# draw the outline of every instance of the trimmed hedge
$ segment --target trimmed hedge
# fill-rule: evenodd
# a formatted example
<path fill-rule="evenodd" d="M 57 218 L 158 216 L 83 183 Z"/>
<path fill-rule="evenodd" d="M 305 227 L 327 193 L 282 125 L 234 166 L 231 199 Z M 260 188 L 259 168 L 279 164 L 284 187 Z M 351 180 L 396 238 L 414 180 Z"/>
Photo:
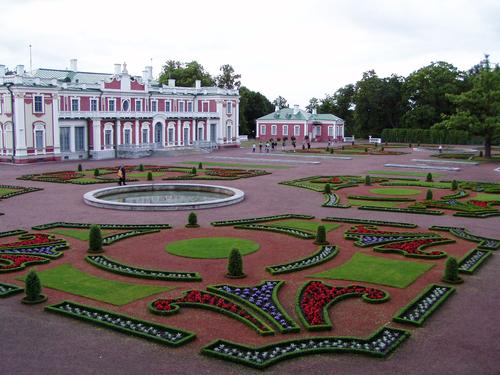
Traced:
<path fill-rule="evenodd" d="M 348 204 L 340 204 L 340 199 L 338 195 L 333 193 L 329 193 L 331 194 L 324 194 L 325 198 L 325 202 L 321 205 L 324 207 L 346 208 L 348 208 L 352 206 Z"/>
<path fill-rule="evenodd" d="M 133 266 L 121 263 L 109 257 L 102 255 L 92 255 L 84 257 L 86 261 L 95 266 L 106 270 L 115 273 L 133 277 L 159 280 L 174 281 L 202 281 L 201 276 L 196 272 L 170 271 L 147 269 Z"/>
<path fill-rule="evenodd" d="M 349 195 L 348 198 L 351 199 L 365 200 L 372 201 L 380 201 L 385 202 L 383 201 L 392 202 L 412 202 L 417 200 L 413 198 L 401 197 L 386 197 L 376 196 L 356 195 Z"/>
<path fill-rule="evenodd" d="M 345 352 L 371 355 L 377 357 L 386 357 L 411 335 L 408 331 L 387 327 L 383 327 L 367 338 L 328 336 L 306 338 L 283 341 L 259 347 L 243 345 L 220 339 L 214 341 L 203 348 L 201 354 L 214 357 L 224 360 L 234 362 L 258 369 L 264 369 L 278 362 L 288 359 L 310 354 Z"/>
<path fill-rule="evenodd" d="M 7 193 L 3 195 L 0 195 L 0 200 L 3 199 L 7 199 L 12 197 L 15 196 L 32 192 L 44 190 L 42 188 L 26 187 L 10 185 L 0 185 L 0 190 L 1 188 L 8 189 L 16 189 L 17 191 Z"/>
<path fill-rule="evenodd" d="M 443 251 L 432 251 L 429 253 L 424 252 L 423 249 L 427 247 L 449 243 L 453 243 L 456 241 L 444 238 L 423 237 L 421 238 L 414 238 L 413 241 L 409 240 L 398 242 L 387 243 L 379 246 L 376 246 L 372 249 L 377 252 L 387 253 L 387 252 L 403 254 L 406 257 L 420 258 L 427 259 L 436 259 L 446 257 L 447 253 Z M 423 244 L 414 249 L 412 247 L 411 242 L 417 242 L 422 240 L 427 241 L 431 241 L 431 242 Z M 411 249 L 404 249 L 408 246 Z"/>
<path fill-rule="evenodd" d="M 108 328 L 124 333 L 153 341 L 165 345 L 173 347 L 178 347 L 191 341 L 197 336 L 193 333 L 153 322 L 146 321 L 98 308 L 70 301 L 61 301 L 63 302 L 45 307 L 46 311 L 57 313 Z"/>
<path fill-rule="evenodd" d="M 343 222 L 348 223 L 361 224 L 376 225 L 396 227 L 410 228 L 414 228 L 418 227 L 416 224 L 400 222 L 383 221 L 379 220 L 361 219 L 350 218 L 330 217 L 326 217 L 320 220 L 324 221 Z"/>
<path fill-rule="evenodd" d="M 445 302 L 451 294 L 455 292 L 455 288 L 448 286 L 444 286 L 436 284 L 432 284 L 424 289 L 424 291 L 403 308 L 393 317 L 393 321 L 403 323 L 412 324 L 418 326 L 422 326 L 435 310 Z"/>
<path fill-rule="evenodd" d="M 173 228 L 168 224 L 96 224 L 102 229 L 118 230 L 123 229 L 168 229 Z M 60 222 L 55 222 L 34 226 L 31 228 L 34 230 L 45 230 L 59 227 L 66 228 L 83 228 L 81 229 L 89 228 L 93 224 L 87 223 L 82 223 Z"/>
<path fill-rule="evenodd" d="M 256 230 L 276 232 L 277 233 L 290 235 L 302 239 L 314 239 L 315 237 L 314 235 L 308 232 L 297 229 L 294 229 L 286 227 L 272 226 L 268 226 L 260 224 L 247 224 L 243 225 L 237 225 L 233 228 L 240 229 Z"/>
<path fill-rule="evenodd" d="M 473 274 L 476 270 L 476 269 L 480 267 L 484 262 L 486 260 L 492 255 L 492 251 L 484 250 L 477 248 L 471 250 L 459 261 L 458 266 L 458 271 L 462 273 Z"/>
<path fill-rule="evenodd" d="M 276 265 L 266 267 L 266 270 L 273 275 L 282 274 L 301 271 L 308 268 L 316 266 L 325 262 L 331 259 L 337 255 L 339 250 L 337 246 L 332 246 L 328 245 L 326 246 L 322 246 L 315 252 L 307 257 L 303 258 L 287 263 Z"/>
<path fill-rule="evenodd" d="M 4 237 L 20 235 L 28 233 L 26 230 L 9 230 L 11 231 L 6 231 L 0 232 L 0 238 Z"/>
<path fill-rule="evenodd" d="M 0 298 L 4 298 L 21 292 L 25 289 L 16 285 L 0 282 Z"/>
<path fill-rule="evenodd" d="M 391 212 L 395 212 L 408 213 L 415 214 L 438 215 L 442 215 L 445 213 L 442 211 L 434 210 L 420 209 L 404 208 L 400 208 L 392 207 L 394 208 L 387 207 L 365 206 L 360 206 L 359 209 L 362 210 L 382 211 Z"/>
<path fill-rule="evenodd" d="M 107 236 L 102 239 L 103 241 L 103 245 L 110 245 L 115 242 L 132 237 L 147 234 L 159 232 L 161 231 L 158 229 L 150 229 L 148 230 L 134 230 L 122 233 L 118 233 Z"/>
<path fill-rule="evenodd" d="M 241 224 L 257 223 L 262 222 L 273 221 L 285 219 L 312 219 L 315 217 L 310 215 L 292 214 L 283 214 L 281 215 L 277 215 L 261 217 L 241 219 L 218 221 L 211 222 L 211 226 L 231 226 Z"/>
<path fill-rule="evenodd" d="M 442 231 L 447 231 L 457 237 L 465 240 L 474 242 L 479 243 L 477 249 L 490 250 L 495 250 L 500 248 L 500 240 L 485 237 L 472 234 L 465 228 L 445 226 L 432 226 L 428 229 Z"/>
<path fill-rule="evenodd" d="M 381 137 L 385 142 L 410 143 L 419 143 L 442 144 L 476 144 L 478 145 L 483 143 L 482 137 L 472 137 L 469 132 L 462 130 L 442 130 L 432 129 L 410 128 L 386 128 L 382 130 Z"/>

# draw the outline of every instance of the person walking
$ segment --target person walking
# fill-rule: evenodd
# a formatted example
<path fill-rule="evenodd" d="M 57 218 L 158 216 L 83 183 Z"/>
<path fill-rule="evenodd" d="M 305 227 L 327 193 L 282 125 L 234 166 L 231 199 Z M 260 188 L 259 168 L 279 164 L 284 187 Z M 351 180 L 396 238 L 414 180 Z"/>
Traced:
<path fill-rule="evenodd" d="M 263 145 L 261 140 L 259 143 L 259 152 L 262 153 L 262 149 Z"/>
<path fill-rule="evenodd" d="M 122 185 L 126 185 L 126 171 L 124 166 L 122 165 L 121 164 L 117 172 L 118 180 L 118 185 L 120 186 Z"/>
<path fill-rule="evenodd" d="M 253 143 L 252 148 L 252 152 L 255 153 L 256 149 L 256 145 L 257 144 Z"/>

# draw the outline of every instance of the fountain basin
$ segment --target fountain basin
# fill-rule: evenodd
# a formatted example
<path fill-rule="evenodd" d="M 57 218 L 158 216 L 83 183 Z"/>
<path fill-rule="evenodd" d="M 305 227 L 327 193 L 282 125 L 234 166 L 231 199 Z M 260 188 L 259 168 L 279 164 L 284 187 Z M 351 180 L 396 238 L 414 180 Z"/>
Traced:
<path fill-rule="evenodd" d="M 162 184 L 144 184 L 109 187 L 91 191 L 85 194 L 83 198 L 85 203 L 89 205 L 101 208 L 124 210 L 149 211 L 178 210 L 196 210 L 200 209 L 220 207 L 237 203 L 243 200 L 245 195 L 243 191 L 233 188 L 221 186 L 200 184 Z"/>

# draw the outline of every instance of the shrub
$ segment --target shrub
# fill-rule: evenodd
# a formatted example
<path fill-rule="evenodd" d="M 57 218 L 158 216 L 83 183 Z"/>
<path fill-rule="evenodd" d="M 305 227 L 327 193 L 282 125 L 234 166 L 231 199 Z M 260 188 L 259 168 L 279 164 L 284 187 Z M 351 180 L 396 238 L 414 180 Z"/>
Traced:
<path fill-rule="evenodd" d="M 368 148 L 366 146 L 364 150 L 365 153 L 368 152 Z"/>
<path fill-rule="evenodd" d="M 432 182 L 433 180 L 433 178 L 432 173 L 429 172 L 426 177 L 426 182 Z"/>
<path fill-rule="evenodd" d="M 449 257 L 446 262 L 443 280 L 449 282 L 460 282 L 461 280 L 458 273 L 458 263 L 455 257 Z"/>
<path fill-rule="evenodd" d="M 196 175 L 197 173 L 197 171 L 195 167 L 193 167 L 191 171 L 192 176 L 193 175 Z"/>
<path fill-rule="evenodd" d="M 330 154 L 333 154 L 334 153 L 334 149 L 332 148 L 330 148 Z"/>
<path fill-rule="evenodd" d="M 79 172 L 83 171 L 82 164 L 78 164 L 77 171 Z"/>
<path fill-rule="evenodd" d="M 384 151 L 384 146 L 382 146 L 381 149 L 381 151 Z"/>
<path fill-rule="evenodd" d="M 342 145 L 341 148 L 343 151 L 345 149 L 344 145 Z"/>
<path fill-rule="evenodd" d="M 140 170 L 138 171 L 142 171 L 140 172 L 144 171 L 144 166 L 142 163 L 140 164 L 138 169 Z"/>
<path fill-rule="evenodd" d="M 322 245 L 327 244 L 326 237 L 326 231 L 324 226 L 323 225 L 319 225 L 317 229 L 315 244 Z"/>
<path fill-rule="evenodd" d="M 96 177 L 100 175 L 100 172 L 98 168 L 97 167 L 94 171 L 94 176 Z"/>
<path fill-rule="evenodd" d="M 371 177 L 368 175 L 366 175 L 365 178 L 365 185 L 371 185 Z"/>
<path fill-rule="evenodd" d="M 199 170 L 203 169 L 203 166 L 201 162 L 199 162 L 198 167 L 198 169 L 201 169 Z"/>
<path fill-rule="evenodd" d="M 88 251 L 93 253 L 98 252 L 102 252 L 103 250 L 103 246 L 102 235 L 101 230 L 99 226 L 94 224 L 90 226 L 89 235 L 89 246 Z"/>
<path fill-rule="evenodd" d="M 147 174 L 147 179 L 148 181 L 152 181 L 153 179 L 153 175 L 151 171 L 150 170 Z"/>
<path fill-rule="evenodd" d="M 458 182 L 455 180 L 452 181 L 452 185 L 451 189 L 453 190 L 457 190 L 458 188 Z"/>
<path fill-rule="evenodd" d="M 198 223 L 197 222 L 197 216 L 195 212 L 191 212 L 188 216 L 188 224 L 185 226 L 188 228 L 195 228 L 199 227 Z"/>
<path fill-rule="evenodd" d="M 324 192 L 326 194 L 331 194 L 331 187 L 329 183 L 327 183 L 326 185 L 325 183 Z"/>
<path fill-rule="evenodd" d="M 479 153 L 479 157 L 481 157 L 482 159 L 483 155 L 483 151 L 480 151 Z"/>
<path fill-rule="evenodd" d="M 25 291 L 26 295 L 25 300 L 30 301 L 36 301 L 42 299 L 43 297 L 41 294 L 41 283 L 39 278 L 36 272 L 32 269 L 26 277 L 25 282 Z"/>
<path fill-rule="evenodd" d="M 433 198 L 433 193 L 431 189 L 428 189 L 426 193 L 426 200 L 432 200 Z"/>
<path fill-rule="evenodd" d="M 235 248 L 233 248 L 230 253 L 228 260 L 228 271 L 227 276 L 232 277 L 244 277 L 245 275 L 243 272 L 243 262 L 241 254 L 239 250 Z"/>

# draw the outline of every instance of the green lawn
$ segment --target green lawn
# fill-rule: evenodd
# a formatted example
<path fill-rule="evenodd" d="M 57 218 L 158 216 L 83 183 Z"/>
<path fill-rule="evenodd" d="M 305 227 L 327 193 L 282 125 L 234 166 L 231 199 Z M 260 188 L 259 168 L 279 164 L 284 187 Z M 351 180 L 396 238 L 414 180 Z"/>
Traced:
<path fill-rule="evenodd" d="M 427 176 L 427 172 L 404 171 L 382 170 L 370 170 L 366 172 L 366 174 L 387 175 L 406 176 L 425 177 Z M 432 175 L 435 177 L 441 177 L 442 175 L 443 174 L 433 172 Z"/>
<path fill-rule="evenodd" d="M 0 198 L 5 195 L 10 193 L 19 191 L 19 189 L 0 188 Z"/>
<path fill-rule="evenodd" d="M 386 207 L 397 207 L 400 202 L 379 201 L 373 200 L 364 200 L 352 199 L 348 199 L 349 204 L 353 206 L 365 206 Z"/>
<path fill-rule="evenodd" d="M 471 198 L 471 199 L 475 200 L 486 201 L 500 201 L 500 194 L 486 193 L 478 193 L 477 195 Z"/>
<path fill-rule="evenodd" d="M 146 179 L 149 172 L 147 171 L 138 171 L 136 172 L 130 172 L 126 174 L 126 178 L 133 178 L 142 179 Z M 165 176 L 165 172 L 151 172 L 153 177 L 163 177 Z"/>
<path fill-rule="evenodd" d="M 70 182 L 75 183 L 81 182 L 82 183 L 97 183 L 101 181 L 91 177 L 80 177 L 82 178 L 71 179 Z"/>
<path fill-rule="evenodd" d="M 62 228 L 59 228 L 51 230 L 51 233 L 65 236 L 73 238 L 84 241 L 88 241 L 89 239 L 89 230 L 87 229 L 80 229 Z M 102 236 L 105 237 L 113 233 L 111 231 L 101 230 Z"/>
<path fill-rule="evenodd" d="M 241 254 L 244 255 L 252 253 L 256 251 L 260 248 L 259 244 L 253 241 L 234 237 L 205 237 L 201 238 L 197 238 L 177 241 L 167 244 L 165 248 L 168 253 L 179 256 L 191 258 L 208 259 L 214 259 L 227 258 L 232 249 L 235 248 L 239 249 Z"/>
<path fill-rule="evenodd" d="M 213 162 L 202 162 L 203 166 L 211 167 L 215 166 L 224 167 L 240 168 L 257 169 L 287 169 L 292 166 L 261 164 L 243 164 L 235 163 Z M 185 164 L 192 165 L 198 167 L 200 162 L 192 161 L 183 161 L 178 164 Z"/>
<path fill-rule="evenodd" d="M 115 305 L 124 305 L 142 298 L 173 289 L 169 287 L 120 282 L 101 278 L 93 276 L 78 269 L 69 264 L 63 264 L 56 267 L 43 271 L 37 273 L 44 287 L 50 288 L 81 296 Z M 17 279 L 25 279 L 22 276 Z"/>
<path fill-rule="evenodd" d="M 383 257 L 366 255 L 358 251 L 350 260 L 342 265 L 320 273 L 315 274 L 309 277 L 316 278 L 337 279 L 378 284 L 401 288 L 405 288 L 435 265 L 413 261 L 405 261 L 388 259 Z"/>
<path fill-rule="evenodd" d="M 400 188 L 375 188 L 370 190 L 370 192 L 374 194 L 387 195 L 395 195 L 400 196 L 413 195 L 417 195 L 422 193 L 421 191 L 416 189 Z"/>
<path fill-rule="evenodd" d="M 286 220 L 284 221 L 274 221 L 270 223 L 265 223 L 265 225 L 273 227 L 284 227 L 293 229 L 297 229 L 309 232 L 315 234 L 318 226 L 323 225 L 327 232 L 336 229 L 341 225 L 334 223 L 326 223 L 310 221 L 300 220 Z"/>

